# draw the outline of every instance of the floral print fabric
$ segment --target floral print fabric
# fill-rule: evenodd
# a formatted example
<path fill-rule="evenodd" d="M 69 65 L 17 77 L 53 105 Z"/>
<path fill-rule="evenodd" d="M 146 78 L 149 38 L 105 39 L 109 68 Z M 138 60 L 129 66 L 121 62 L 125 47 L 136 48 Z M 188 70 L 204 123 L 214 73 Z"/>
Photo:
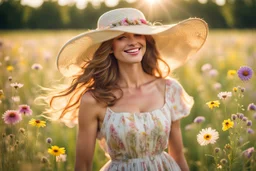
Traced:
<path fill-rule="evenodd" d="M 168 171 L 178 171 L 181 169 L 170 155 L 164 151 L 167 147 L 168 143 L 168 139 L 172 122 L 186 116 L 190 113 L 190 110 L 194 103 L 193 98 L 187 94 L 183 88 L 177 80 L 170 78 L 166 80 L 165 99 L 165 103 L 161 108 L 148 112 L 139 113 L 119 112 L 115 112 L 108 108 L 107 108 L 105 117 L 98 135 L 100 145 L 110 159 L 101 169 L 101 171 Z"/>

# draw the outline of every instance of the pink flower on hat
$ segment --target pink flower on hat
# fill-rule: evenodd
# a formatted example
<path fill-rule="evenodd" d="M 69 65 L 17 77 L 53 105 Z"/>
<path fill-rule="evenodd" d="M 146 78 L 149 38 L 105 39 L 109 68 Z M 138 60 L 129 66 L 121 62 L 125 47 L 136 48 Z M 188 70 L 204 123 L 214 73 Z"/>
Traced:
<path fill-rule="evenodd" d="M 126 18 L 122 20 L 121 21 L 121 25 L 124 26 L 128 26 L 129 24 L 127 18 Z"/>
<path fill-rule="evenodd" d="M 146 24 L 147 24 L 147 21 L 144 19 L 140 19 L 141 23 Z"/>

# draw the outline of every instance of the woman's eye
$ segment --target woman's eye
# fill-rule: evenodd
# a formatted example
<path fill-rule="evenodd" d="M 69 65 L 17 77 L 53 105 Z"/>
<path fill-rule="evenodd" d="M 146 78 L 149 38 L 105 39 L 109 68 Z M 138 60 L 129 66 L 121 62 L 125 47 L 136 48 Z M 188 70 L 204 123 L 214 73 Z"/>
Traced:
<path fill-rule="evenodd" d="M 125 36 L 122 36 L 117 39 L 120 40 L 126 38 Z"/>
<path fill-rule="evenodd" d="M 137 37 L 141 37 L 143 35 L 137 34 L 134 35 Z"/>

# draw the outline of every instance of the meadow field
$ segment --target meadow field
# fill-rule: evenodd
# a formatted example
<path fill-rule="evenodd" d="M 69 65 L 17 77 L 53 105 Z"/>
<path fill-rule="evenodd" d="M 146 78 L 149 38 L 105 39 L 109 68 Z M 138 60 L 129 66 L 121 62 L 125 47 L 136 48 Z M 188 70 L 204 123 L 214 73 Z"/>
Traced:
<path fill-rule="evenodd" d="M 256 30 L 210 30 L 206 45 L 187 64 L 173 72 L 173 76 L 179 80 L 187 92 L 195 98 L 195 103 L 189 116 L 182 119 L 181 123 L 183 136 L 184 150 L 191 171 L 218 170 L 256 170 L 256 158 L 254 149 L 256 145 L 255 125 L 256 117 Z M 36 31 L 29 30 L 25 31 L 0 31 L 0 111 L 1 115 L 0 124 L 0 170 L 6 171 L 31 170 L 74 170 L 76 136 L 77 126 L 71 128 L 60 122 L 53 122 L 41 116 L 45 108 L 35 103 L 35 99 L 42 93 L 41 87 L 52 87 L 59 84 L 68 82 L 69 80 L 60 75 L 56 67 L 55 57 L 63 44 L 72 37 L 83 31 L 81 30 L 57 31 L 40 30 Z M 108 160 L 97 143 L 94 157 L 93 170 L 99 170 Z"/>

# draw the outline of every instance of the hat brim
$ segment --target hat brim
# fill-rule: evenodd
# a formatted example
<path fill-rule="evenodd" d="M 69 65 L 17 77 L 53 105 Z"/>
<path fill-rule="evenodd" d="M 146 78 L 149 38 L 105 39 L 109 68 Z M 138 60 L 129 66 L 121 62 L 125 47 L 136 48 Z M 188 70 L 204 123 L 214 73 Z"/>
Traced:
<path fill-rule="evenodd" d="M 91 59 L 94 53 L 102 42 L 112 39 L 126 32 L 130 33 L 146 35 L 152 35 L 156 42 L 156 45 L 159 50 L 161 55 L 168 63 L 171 69 L 173 70 L 180 66 L 185 62 L 202 47 L 207 37 L 208 33 L 208 28 L 207 23 L 203 20 L 196 18 L 192 18 L 183 21 L 179 23 L 171 25 L 150 26 L 146 25 L 139 25 L 121 26 L 112 28 L 95 30 L 86 32 L 79 35 L 75 37 L 70 40 L 63 46 L 58 54 L 57 59 L 57 66 L 59 70 L 64 76 L 68 77 L 78 73 L 83 65 L 85 59 Z"/>

